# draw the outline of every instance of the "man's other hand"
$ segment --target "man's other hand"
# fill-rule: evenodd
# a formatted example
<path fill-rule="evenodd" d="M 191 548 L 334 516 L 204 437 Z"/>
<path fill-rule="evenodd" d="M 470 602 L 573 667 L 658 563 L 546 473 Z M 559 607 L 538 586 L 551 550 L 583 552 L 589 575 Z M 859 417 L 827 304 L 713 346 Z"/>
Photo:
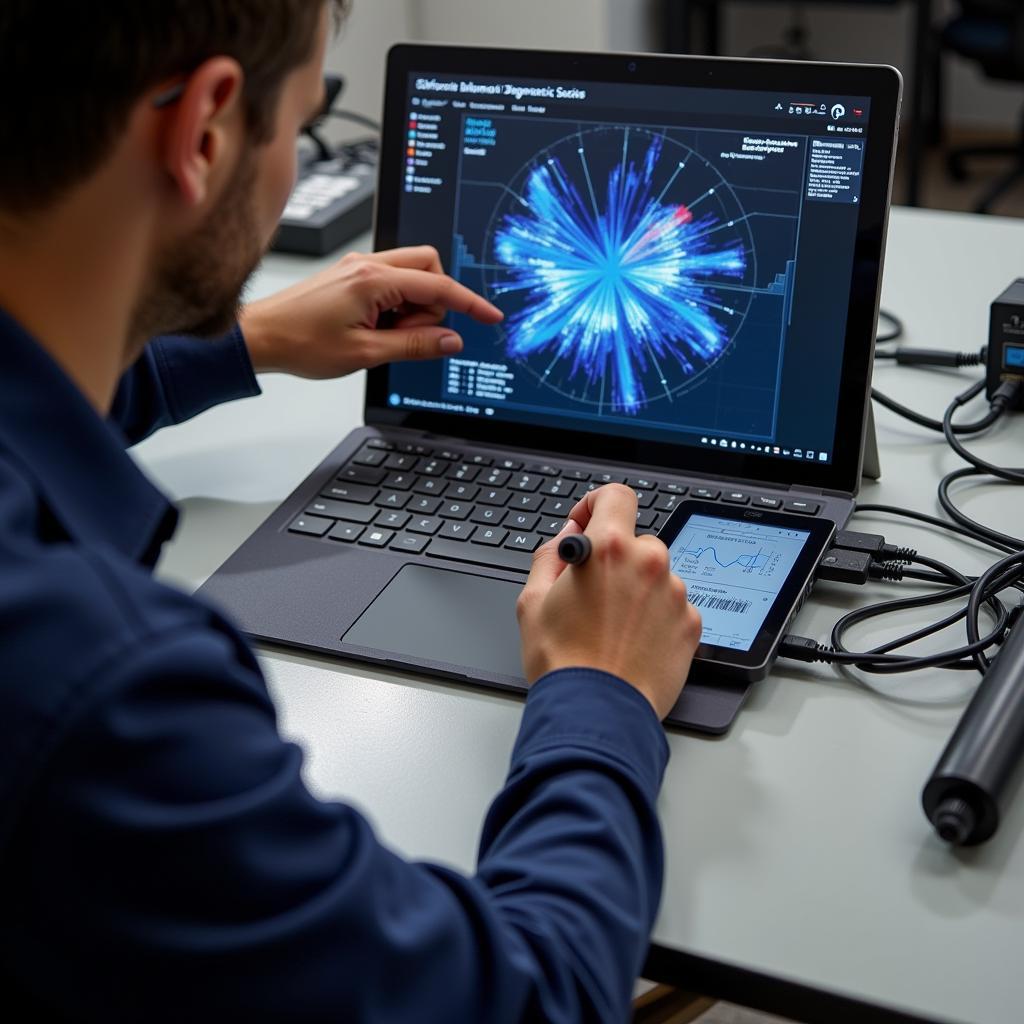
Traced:
<path fill-rule="evenodd" d="M 562 533 L 537 550 L 529 578 L 518 602 L 524 668 L 529 683 L 558 668 L 587 667 L 607 671 L 627 681 L 649 700 L 661 720 L 668 714 L 680 694 L 701 634 L 701 616 L 688 601 L 684 582 L 670 572 L 667 548 L 657 537 L 634 535 L 637 506 L 636 494 L 624 485 L 610 484 L 587 494 L 574 508 Z M 585 532 L 592 545 L 592 555 L 582 566 L 568 566 L 558 558 L 557 542 L 569 532 Z"/>
<path fill-rule="evenodd" d="M 463 349 L 459 334 L 439 324 L 449 311 L 461 312 L 484 324 L 496 324 L 504 317 L 500 310 L 444 273 L 437 250 L 426 246 L 368 254 L 349 254 L 325 270 L 273 296 L 247 305 L 240 314 L 240 322 L 256 372 L 284 372 L 315 379 L 336 377 L 391 361 L 432 359 L 455 354 Z M 384 314 L 392 314 L 386 328 L 378 327 Z"/>

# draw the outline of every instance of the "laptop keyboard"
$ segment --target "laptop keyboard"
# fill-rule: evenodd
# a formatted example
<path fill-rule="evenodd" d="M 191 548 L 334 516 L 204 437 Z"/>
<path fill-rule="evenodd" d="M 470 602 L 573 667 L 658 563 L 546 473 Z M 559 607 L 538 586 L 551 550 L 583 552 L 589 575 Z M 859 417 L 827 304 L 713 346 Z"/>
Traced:
<path fill-rule="evenodd" d="M 560 531 L 571 509 L 585 493 L 611 482 L 626 483 L 638 496 L 637 533 L 655 534 L 683 497 L 816 515 L 821 505 L 812 499 L 788 498 L 752 491 L 688 485 L 660 478 L 585 469 L 564 463 L 557 464 L 371 438 L 290 524 L 289 531 L 335 542 L 528 572 L 535 549 Z"/>

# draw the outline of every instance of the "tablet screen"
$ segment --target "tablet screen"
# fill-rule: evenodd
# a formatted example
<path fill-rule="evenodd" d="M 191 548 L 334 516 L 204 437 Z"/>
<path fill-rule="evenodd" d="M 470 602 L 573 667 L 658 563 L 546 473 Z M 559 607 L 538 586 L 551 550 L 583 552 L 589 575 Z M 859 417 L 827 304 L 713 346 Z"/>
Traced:
<path fill-rule="evenodd" d="M 758 522 L 695 514 L 689 519 L 669 546 L 672 571 L 686 582 L 690 601 L 701 613 L 703 622 L 702 643 L 748 652 L 810 536 L 810 531 Z"/>

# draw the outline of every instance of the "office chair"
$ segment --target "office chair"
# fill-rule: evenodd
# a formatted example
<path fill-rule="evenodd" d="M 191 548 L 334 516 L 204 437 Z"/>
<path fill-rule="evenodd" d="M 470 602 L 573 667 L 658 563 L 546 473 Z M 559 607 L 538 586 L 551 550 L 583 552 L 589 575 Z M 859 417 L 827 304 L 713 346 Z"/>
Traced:
<path fill-rule="evenodd" d="M 1024 4 L 1016 0 L 960 0 L 961 12 L 942 29 L 940 36 L 941 46 L 979 64 L 987 77 L 1024 83 Z M 987 213 L 994 202 L 1024 176 L 1024 112 L 1022 112 L 1020 140 L 1014 145 L 965 147 L 954 150 L 947 157 L 949 174 L 956 180 L 963 181 L 969 177 L 966 161 L 978 157 L 1011 157 L 1013 161 L 1011 168 L 991 184 L 974 208 L 977 213 Z"/>

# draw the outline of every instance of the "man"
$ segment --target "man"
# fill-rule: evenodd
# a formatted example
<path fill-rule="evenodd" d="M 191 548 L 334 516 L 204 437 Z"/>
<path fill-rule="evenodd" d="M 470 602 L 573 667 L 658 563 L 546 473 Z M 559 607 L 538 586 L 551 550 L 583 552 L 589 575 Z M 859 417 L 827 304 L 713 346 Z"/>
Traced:
<path fill-rule="evenodd" d="M 19 1019 L 173 1020 L 214 1018 L 418 1022 L 623 1020 L 658 903 L 662 857 L 654 803 L 668 751 L 660 726 L 687 673 L 701 627 L 659 541 L 632 535 L 637 501 L 625 487 L 604 488 L 579 503 L 565 529 L 587 531 L 595 551 L 586 566 L 563 570 L 551 543 L 539 551 L 519 607 L 529 695 L 506 786 L 489 810 L 475 877 L 401 860 L 382 848 L 355 810 L 314 800 L 301 783 L 299 750 L 279 738 L 271 703 L 253 653 L 219 612 L 152 579 L 151 571 L 175 514 L 127 457 L 122 446 L 218 402 L 259 392 L 252 372 L 271 369 L 315 377 L 343 374 L 394 358 L 432 358 L 459 350 L 462 341 L 438 324 L 448 309 L 496 323 L 501 313 L 443 274 L 435 252 L 421 248 L 345 259 L 324 275 L 236 314 L 239 291 L 267 244 L 293 182 L 295 135 L 318 108 L 331 5 L 319 0 L 111 0 L 102 4 L 6 0 L 0 11 L 0 87 L 5 98 L 0 166 L 0 889 L 4 1008 L 26 1007 Z M 379 314 L 396 310 L 397 323 L 379 330 Z"/>

